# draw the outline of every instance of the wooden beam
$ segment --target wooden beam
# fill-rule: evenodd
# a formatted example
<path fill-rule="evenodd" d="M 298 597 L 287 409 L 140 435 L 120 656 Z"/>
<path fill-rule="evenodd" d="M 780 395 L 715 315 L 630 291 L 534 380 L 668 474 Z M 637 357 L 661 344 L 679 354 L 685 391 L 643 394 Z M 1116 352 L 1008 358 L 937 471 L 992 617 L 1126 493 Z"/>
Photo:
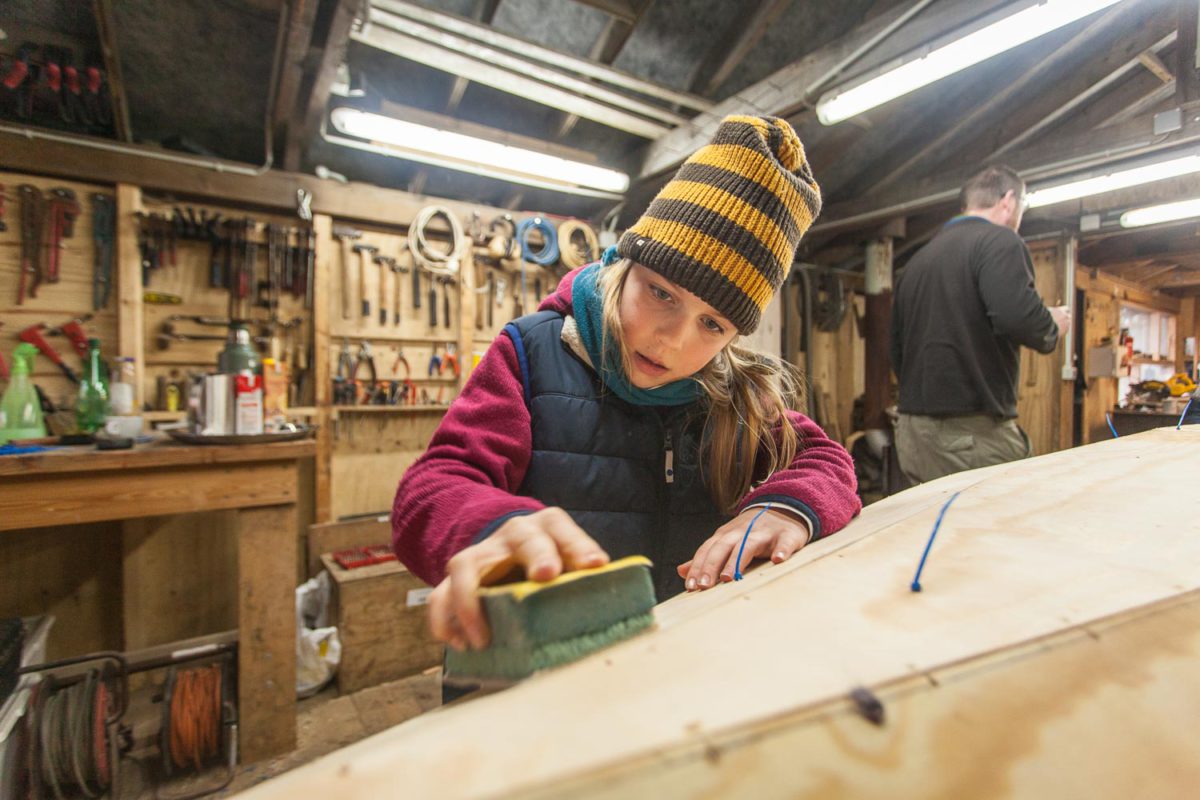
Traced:
<path fill-rule="evenodd" d="M 133 142 L 128 105 L 123 80 L 119 53 L 116 42 L 116 28 L 112 10 L 112 0 L 93 0 L 93 12 L 107 77 L 115 137 L 120 141 Z"/>
<path fill-rule="evenodd" d="M 304 189 L 312 194 L 312 210 L 348 221 L 352 220 L 389 225 L 406 224 L 428 201 L 405 192 L 357 182 L 343 183 L 318 179 L 312 175 L 273 170 L 256 177 L 202 166 L 199 158 L 196 165 L 158 160 L 138 155 L 138 151 L 158 154 L 158 149 L 134 145 L 125 145 L 131 152 L 104 152 L 83 145 L 35 139 L 0 131 L 0 168 L 16 171 L 113 185 L 125 183 L 147 190 L 173 193 L 180 197 L 204 198 L 217 202 L 258 206 L 288 213 L 295 213 L 297 189 Z M 438 200 L 442 204 L 466 217 L 473 211 L 503 213 L 501 209 L 452 200 Z M 213 161 L 213 165 L 246 168 L 243 164 Z M 101 144 L 112 144 L 104 140 L 95 140 Z"/>
<path fill-rule="evenodd" d="M 446 114 L 453 114 L 457 109 L 470 82 L 466 77 L 457 76 L 451 89 L 445 108 Z M 475 17 L 484 25 L 491 25 L 501 0 L 479 0 L 476 5 L 476 12 Z"/>
<path fill-rule="evenodd" d="M 537 102 L 557 107 L 556 103 L 544 102 L 543 97 L 557 97 L 546 89 L 565 90 L 609 104 L 613 108 L 650 118 L 674 126 L 687 122 L 685 118 L 665 108 L 535 63 L 522 56 L 505 52 L 437 28 L 380 10 L 372 10 L 370 19 L 374 26 L 351 38 L 428 66 L 477 81 Z M 609 108 L 608 114 L 620 113 Z"/>
<path fill-rule="evenodd" d="M 595 8 L 608 14 L 614 18 L 629 24 L 635 23 L 646 3 L 640 3 L 635 0 L 578 0 L 583 4 Z"/>
<path fill-rule="evenodd" d="M 537 103 L 573 113 L 611 127 L 653 140 L 671 129 L 637 114 L 661 118 L 668 114 L 644 102 L 624 98 L 616 93 L 526 62 L 460 39 L 455 46 L 463 52 L 447 49 L 450 35 L 440 35 L 430 28 L 423 29 L 440 40 L 438 45 L 411 34 L 418 28 L 405 20 L 389 15 L 395 25 L 406 28 L 407 33 L 375 23 L 360 33 L 352 33 L 351 38 L 361 43 L 402 57 L 530 100 Z M 380 22 L 386 13 L 372 8 L 372 22 Z M 680 124 L 684 119 L 670 114 L 675 119 L 669 124 Z M 618 101 L 622 103 L 623 109 L 605 104 Z"/>
<path fill-rule="evenodd" d="M 702 98 L 684 92 L 680 92 L 572 54 L 547 48 L 532 42 L 502 33 L 494 29 L 466 19 L 400 0 L 372 0 L 372 11 L 379 10 L 425 24 L 431 27 L 491 46 L 496 49 L 518 54 L 531 61 L 537 61 L 550 66 L 690 109 L 704 111 L 712 109 L 712 103 Z"/>
<path fill-rule="evenodd" d="M 788 117 L 815 102 L 815 98 L 809 96 L 810 87 L 905 13 L 907 4 L 898 4 L 872 18 L 837 40 L 776 71 L 761 81 L 736 93 L 684 126 L 654 142 L 648 149 L 639 174 L 642 179 L 670 170 L 710 139 L 721 119 L 728 114 L 765 114 Z M 906 52 L 947 32 L 955 30 L 1004 5 L 1003 0 L 944 0 L 932 6 L 883 43 L 857 66 L 865 69 Z"/>
<path fill-rule="evenodd" d="M 1080 255 L 1081 262 L 1093 267 L 1105 267 L 1110 264 L 1123 264 L 1141 259 L 1176 260 L 1185 257 L 1200 257 L 1200 227 L 1193 223 L 1148 231 L 1140 235 L 1134 234 L 1107 239 L 1099 246 L 1086 248 Z"/>
<path fill-rule="evenodd" d="M 1197 68 L 1200 64 L 1198 56 L 1198 25 L 1200 25 L 1200 4 L 1195 0 L 1177 0 L 1177 18 L 1179 39 L 1175 55 L 1176 96 L 1178 106 L 1183 107 L 1194 101 L 1200 100 L 1200 77 L 1197 73 Z"/>
<path fill-rule="evenodd" d="M 1012 79 L 997 93 L 990 95 L 973 110 L 952 120 L 943 131 L 872 184 L 871 191 L 881 191 L 893 186 L 901 179 L 923 171 L 961 149 L 963 143 L 976 144 L 981 140 L 1002 143 L 1014 137 L 1033 120 L 1041 119 L 1113 71 L 1114 67 L 1133 58 L 1163 36 L 1167 27 L 1140 5 L 1118 5 L 1093 19 L 1067 41 L 1036 62 L 1031 69 Z M 1092 64 L 1097 52 L 1104 53 L 1098 63 Z"/>
<path fill-rule="evenodd" d="M 298 118 L 298 107 L 301 84 L 316 66 L 312 48 L 312 41 L 319 0 L 290 0 L 291 4 L 288 19 L 288 28 L 285 39 L 272 123 L 275 127 L 275 139 L 277 149 L 287 150 L 288 126 Z"/>
<path fill-rule="evenodd" d="M 703 96 L 711 96 L 728 78 L 733 71 L 757 45 L 770 27 L 776 23 L 781 15 L 791 4 L 790 0 L 758 0 L 752 13 L 746 13 L 746 9 L 739 8 L 739 20 L 727 29 L 709 48 L 708 52 L 695 69 L 689 83 L 690 90 Z"/>
<path fill-rule="evenodd" d="M 1155 136 L 1150 119 L 1140 119 L 1100 132 L 1088 132 L 1068 137 L 1057 137 L 1041 146 L 1024 148 L 1009 154 L 1006 161 L 1028 181 L 1046 180 L 1086 168 L 1116 161 L 1122 158 L 1153 153 L 1200 140 L 1200 123 L 1185 116 L 1184 124 L 1180 130 L 1164 136 Z M 951 171 L 912 182 L 895 190 L 826 206 L 818 221 L 810 229 L 810 234 L 865 228 L 888 218 L 944 204 L 955 199 L 962 184 L 975 171 L 975 164 L 957 166 Z"/>
<path fill-rule="evenodd" d="M 598 63 L 609 65 L 613 63 L 634 31 L 641 14 L 649 5 L 648 0 L 643 0 L 638 11 L 638 19 L 631 23 L 622 21 L 616 18 L 610 18 L 601 34 L 589 52 L 589 58 Z M 566 114 L 556 131 L 555 138 L 560 140 L 568 134 L 578 122 L 579 116 L 575 114 Z"/>
<path fill-rule="evenodd" d="M 1175 77 L 1170 70 L 1154 52 L 1147 51 L 1142 53 L 1138 56 L 1138 61 L 1148 70 L 1164 83 L 1170 83 L 1174 81 Z"/>
<path fill-rule="evenodd" d="M 321 58 L 306 92 L 301 93 L 301 105 L 296 117 L 288 127 L 289 132 L 283 163 L 284 170 L 298 171 L 305 149 L 314 138 L 326 111 L 327 102 L 337 69 L 344 59 L 359 0 L 332 0 L 336 4 L 323 42 L 320 47 Z"/>

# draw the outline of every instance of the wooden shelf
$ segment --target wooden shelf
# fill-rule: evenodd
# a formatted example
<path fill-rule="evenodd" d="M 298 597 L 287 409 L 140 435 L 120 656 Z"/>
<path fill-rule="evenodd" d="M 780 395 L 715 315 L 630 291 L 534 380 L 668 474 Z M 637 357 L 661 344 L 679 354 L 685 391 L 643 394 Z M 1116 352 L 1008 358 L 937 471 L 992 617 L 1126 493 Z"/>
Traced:
<path fill-rule="evenodd" d="M 388 333 L 340 333 L 330 332 L 329 337 L 330 345 L 337 345 L 341 339 L 357 341 L 387 341 L 425 343 L 444 345 L 448 343 L 457 344 L 456 336 L 451 335 L 453 331 L 444 336 L 420 335 L 403 335 Z"/>
<path fill-rule="evenodd" d="M 159 411 L 144 411 L 141 415 L 146 423 L 163 422 L 168 422 L 179 421 L 185 419 L 187 413 L 185 410 L 175 411 Z"/>
<path fill-rule="evenodd" d="M 1142 365 L 1168 365 L 1173 366 L 1174 362 L 1174 358 L 1153 358 L 1145 356 L 1134 356 L 1132 359 L 1132 363 Z"/>
<path fill-rule="evenodd" d="M 424 404 L 420 405 L 338 405 L 331 406 L 335 416 L 344 413 L 348 414 L 397 413 L 416 413 L 445 412 L 449 406 L 444 404 Z"/>

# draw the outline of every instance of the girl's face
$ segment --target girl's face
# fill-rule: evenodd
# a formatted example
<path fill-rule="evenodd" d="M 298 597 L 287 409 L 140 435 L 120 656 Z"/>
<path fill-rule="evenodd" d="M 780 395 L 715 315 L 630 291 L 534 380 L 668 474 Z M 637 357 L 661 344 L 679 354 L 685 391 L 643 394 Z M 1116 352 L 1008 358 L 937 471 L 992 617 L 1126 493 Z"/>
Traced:
<path fill-rule="evenodd" d="M 621 293 L 618 309 L 625 343 L 630 353 L 629 380 L 636 388 L 649 389 L 691 376 L 707 365 L 737 334 L 736 327 L 703 300 L 644 266 L 635 263 L 631 266 Z"/>

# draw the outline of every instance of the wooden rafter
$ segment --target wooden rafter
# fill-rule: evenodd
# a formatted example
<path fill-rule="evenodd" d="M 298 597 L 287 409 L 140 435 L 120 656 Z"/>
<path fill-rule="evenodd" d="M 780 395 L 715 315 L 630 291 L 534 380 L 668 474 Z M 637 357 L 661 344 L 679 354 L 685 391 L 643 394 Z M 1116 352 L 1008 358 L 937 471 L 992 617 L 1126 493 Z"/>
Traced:
<path fill-rule="evenodd" d="M 455 113 L 470 82 L 468 78 L 461 76 L 456 77 L 449 94 L 445 109 L 447 114 Z M 475 16 L 481 24 L 488 25 L 492 23 L 501 0 L 478 0 L 476 7 L 476 12 Z"/>
<path fill-rule="evenodd" d="M 118 141 L 133 142 L 128 105 L 121 68 L 119 53 L 116 42 L 116 31 L 112 8 L 112 0 L 93 0 L 93 12 L 106 71 L 115 134 Z"/>
<path fill-rule="evenodd" d="M 1005 161 L 1030 181 L 1044 180 L 1117 158 L 1158 152 L 1186 143 L 1200 141 L 1200 123 L 1185 117 L 1183 127 L 1170 135 L 1155 137 L 1149 119 L 1140 119 L 1100 132 L 1089 131 L 1071 136 L 1054 137 L 1043 144 L 1022 148 L 1009 154 Z M 974 170 L 973 164 L 956 164 L 951 170 L 907 183 L 888 192 L 877 193 L 827 206 L 819 219 L 810 230 L 810 234 L 860 229 L 901 214 L 909 214 L 954 200 L 962 184 Z"/>
<path fill-rule="evenodd" d="M 984 137 L 991 138 L 997 128 L 1010 130 L 1028 126 L 1080 92 L 1080 88 L 1092 85 L 1112 72 L 1115 64 L 1126 62 L 1163 36 L 1162 25 L 1156 25 L 1152 19 L 1137 27 L 1132 35 L 1126 34 L 1130 27 L 1147 14 L 1143 9 L 1136 6 L 1117 5 L 1093 20 L 1051 53 L 1036 61 L 1031 69 L 1007 83 L 1001 91 L 992 95 L 968 113 L 961 114 L 938 135 L 930 140 L 872 184 L 872 191 L 881 191 L 947 157 Z M 1096 66 L 1079 62 L 1091 60 L 1098 50 L 1105 54 Z M 1111 40 L 1113 46 L 1096 48 Z M 1054 78 L 1065 75 L 1069 77 L 1065 80 Z M 999 135 L 1000 142 L 1009 136 Z"/>
<path fill-rule="evenodd" d="M 614 62 L 635 29 L 642 16 L 654 0 L 637 0 L 637 16 L 632 22 L 611 16 L 589 53 L 589 59 L 599 64 L 610 65 Z M 554 138 L 561 140 L 573 129 L 579 118 L 577 114 L 566 114 L 559 126 Z"/>
<path fill-rule="evenodd" d="M 691 91 L 707 97 L 723 84 L 734 70 L 755 47 L 768 30 L 791 4 L 791 0 L 758 0 L 752 13 L 745 13 L 746 9 L 740 9 L 739 22 L 731 26 L 724 35 L 715 41 L 693 72 L 689 84 Z"/>
<path fill-rule="evenodd" d="M 319 4 L 318 0 L 290 0 L 290 8 L 288 16 L 288 29 L 285 37 L 273 121 L 277 146 L 286 152 L 289 126 L 297 117 L 300 88 L 306 76 L 310 77 L 314 67 L 312 44 L 313 30 Z"/>
<path fill-rule="evenodd" d="M 357 0 L 333 0 L 336 4 L 321 49 L 321 59 L 314 72 L 306 94 L 302 93 L 296 116 L 288 128 L 289 135 L 285 151 L 284 168 L 290 171 L 298 170 L 303 150 L 315 136 L 325 111 L 338 66 L 344 59 L 358 4 Z"/>

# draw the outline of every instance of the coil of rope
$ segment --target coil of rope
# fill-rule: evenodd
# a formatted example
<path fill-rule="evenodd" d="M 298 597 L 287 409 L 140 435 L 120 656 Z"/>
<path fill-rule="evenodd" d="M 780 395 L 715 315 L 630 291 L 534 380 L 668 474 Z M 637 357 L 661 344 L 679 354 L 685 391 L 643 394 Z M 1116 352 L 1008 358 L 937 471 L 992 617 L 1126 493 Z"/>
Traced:
<path fill-rule="evenodd" d="M 507 259 L 514 259 L 520 256 L 520 248 L 516 240 L 516 224 L 510 214 L 503 214 L 493 219 L 489 225 L 488 234 L 492 237 L 488 243 L 488 249 L 489 255 L 498 260 Z"/>
<path fill-rule="evenodd" d="M 559 253 L 558 238 L 555 228 L 541 217 L 532 217 L 520 221 L 516 227 L 518 241 L 521 247 L 522 259 L 544 267 L 552 266 L 559 261 Z M 543 243 L 541 250 L 534 251 L 529 241 L 529 234 L 534 230 L 540 231 Z"/>
<path fill-rule="evenodd" d="M 584 266 L 599 259 L 600 251 L 599 241 L 595 232 L 588 224 L 580 220 L 570 219 L 563 222 L 559 227 L 557 233 L 562 264 L 569 270 Z M 583 239 L 581 244 L 576 242 L 577 235 Z"/>
<path fill-rule="evenodd" d="M 418 212 L 411 225 L 407 239 L 408 246 L 413 256 L 414 265 L 436 274 L 452 277 L 456 276 L 459 270 L 459 262 L 469 242 L 459 221 L 446 207 L 433 205 L 424 207 Z M 441 216 L 447 221 L 451 236 L 451 247 L 449 251 L 444 251 L 431 247 L 426 235 L 427 226 L 436 216 Z"/>

